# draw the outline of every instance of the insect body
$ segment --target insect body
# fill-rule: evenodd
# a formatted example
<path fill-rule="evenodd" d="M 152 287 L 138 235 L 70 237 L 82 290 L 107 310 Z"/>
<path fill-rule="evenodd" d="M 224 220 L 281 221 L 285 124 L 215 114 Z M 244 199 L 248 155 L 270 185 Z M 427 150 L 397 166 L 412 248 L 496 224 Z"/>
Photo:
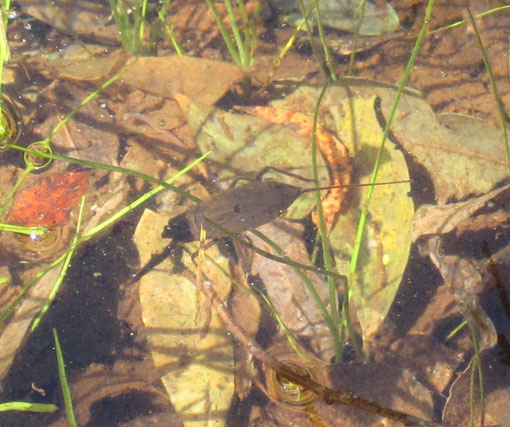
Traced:
<path fill-rule="evenodd" d="M 328 190 L 332 188 L 344 188 L 349 186 L 331 186 L 315 188 L 302 188 L 280 182 L 265 180 L 249 181 L 246 185 L 229 189 L 217 196 L 198 204 L 187 211 L 171 219 L 161 235 L 165 238 L 170 238 L 183 243 L 199 240 L 201 227 L 206 231 L 207 238 L 214 239 L 224 235 L 213 223 L 217 224 L 233 233 L 241 233 L 261 226 L 281 216 L 292 203 L 303 193 L 319 190 Z M 393 181 L 392 184 L 407 182 L 407 181 Z M 382 185 L 391 183 L 376 183 L 372 185 Z M 371 184 L 355 184 L 359 186 L 369 185 Z"/>
<path fill-rule="evenodd" d="M 172 219 L 164 230 L 162 236 L 184 242 L 199 240 L 201 226 L 205 229 L 208 238 L 217 238 L 223 235 L 211 222 L 216 223 L 234 233 L 239 233 L 253 229 L 265 224 L 279 217 L 302 193 L 314 189 L 304 189 L 280 182 L 270 181 L 251 181 L 245 185 L 233 188 L 224 192 L 218 196 L 197 205 L 186 212 Z"/>

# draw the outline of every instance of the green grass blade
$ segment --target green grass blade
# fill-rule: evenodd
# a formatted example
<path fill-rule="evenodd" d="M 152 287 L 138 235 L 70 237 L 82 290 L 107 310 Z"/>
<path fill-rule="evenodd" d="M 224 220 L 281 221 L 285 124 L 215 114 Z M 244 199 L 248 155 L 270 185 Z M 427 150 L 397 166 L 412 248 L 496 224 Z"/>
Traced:
<path fill-rule="evenodd" d="M 171 42 L 174 49 L 177 55 L 181 56 L 185 54 L 173 34 L 173 27 L 174 26 L 170 27 L 166 24 L 165 25 L 165 29 Z"/>
<path fill-rule="evenodd" d="M 79 111 L 83 107 L 87 104 L 99 94 L 120 78 L 135 62 L 130 63 L 132 64 L 126 66 L 112 77 L 102 84 L 99 88 L 95 90 L 82 100 L 68 115 L 53 128 L 48 137 L 41 141 L 38 142 L 43 143 L 49 143 L 52 137 L 76 115 Z"/>
<path fill-rule="evenodd" d="M 14 310 L 21 301 L 28 290 L 40 279 L 50 271 L 62 262 L 67 254 L 67 251 L 66 253 L 53 262 L 48 266 L 38 273 L 35 278 L 30 281 L 26 283 L 14 299 L 5 310 L 5 311 L 0 314 L 0 326 L 2 326 L 6 319 L 10 317 Z"/>
<path fill-rule="evenodd" d="M 0 404 L 0 412 L 11 411 L 24 411 L 44 413 L 48 412 L 49 413 L 57 411 L 59 409 L 56 405 L 52 404 L 46 404 L 26 402 L 6 402 Z"/>
<path fill-rule="evenodd" d="M 470 424 L 475 427 L 475 392 L 474 385 L 476 376 L 478 373 L 479 385 L 480 409 L 480 425 L 485 425 L 485 401 L 484 386 L 480 347 L 478 340 L 478 336 L 476 329 L 471 321 L 467 321 L 468 325 L 470 329 L 473 342 L 474 354 L 471 363 L 470 392 Z"/>
<path fill-rule="evenodd" d="M 257 20 L 260 14 L 261 8 L 261 7 L 260 3 L 258 3 L 254 12 L 253 21 L 250 27 L 251 38 L 250 49 L 250 53 L 251 61 L 250 65 L 253 65 L 255 61 L 255 55 L 256 47 L 258 42 L 257 27 Z"/>
<path fill-rule="evenodd" d="M 432 34 L 453 28 L 464 24 L 468 21 L 466 20 L 460 20 L 450 25 L 438 28 L 429 32 L 428 31 L 428 35 Z M 474 18 L 478 18 L 507 9 L 510 9 L 510 5 L 506 5 L 498 7 L 474 15 Z"/>
<path fill-rule="evenodd" d="M 325 57 L 327 67 L 328 67 L 331 80 L 336 81 L 338 80 L 338 76 L 334 68 L 334 64 L 329 47 L 326 41 L 323 27 L 321 18 L 321 14 L 320 9 L 318 4 L 318 0 L 312 0 L 315 6 L 315 10 L 317 18 L 317 26 L 319 34 Z"/>
<path fill-rule="evenodd" d="M 144 37 L 145 27 L 145 23 L 147 7 L 147 0 L 142 0 L 142 4 L 139 4 L 140 0 L 137 0 L 136 4 L 135 13 L 135 27 L 136 35 L 134 38 L 137 44 L 134 51 L 137 55 L 142 53 L 142 49 Z"/>
<path fill-rule="evenodd" d="M 34 170 L 33 166 L 27 165 L 21 176 L 19 177 L 12 190 L 4 199 L 2 204 L 0 206 L 0 217 L 7 208 L 14 197 L 15 194 L 28 175 Z M 6 147 L 10 147 L 12 146 L 6 143 L 1 144 Z"/>
<path fill-rule="evenodd" d="M 502 131 L 508 166 L 510 167 L 510 151 L 507 128 L 506 113 L 498 91 L 495 79 L 490 62 L 479 33 L 475 20 L 469 7 L 466 7 L 468 13 L 470 22 L 473 28 L 485 67 L 487 71 L 493 94 L 500 120 L 500 126 Z"/>
<path fill-rule="evenodd" d="M 3 76 L 3 72 L 5 63 L 10 59 L 10 51 L 8 42 L 7 37 L 7 23 L 8 25 L 7 13 L 10 8 L 10 1 L 6 2 L 2 1 L 1 6 L 1 13 L 2 15 L 0 21 L 0 76 Z M 5 134 L 6 130 L 2 119 L 0 122 L 0 138 Z M 2 88 L 2 80 L 0 80 L 0 112 L 1 110 Z"/>
<path fill-rule="evenodd" d="M 127 35 L 129 26 L 129 20 L 126 12 L 122 5 L 124 0 L 109 0 L 110 7 L 114 21 L 119 31 L 120 36 L 122 45 L 127 49 L 129 45 L 129 39 Z"/>
<path fill-rule="evenodd" d="M 352 76 L 354 75 L 354 68 L 356 56 L 356 52 L 359 38 L 359 35 L 365 12 L 366 0 L 361 0 L 361 1 L 357 9 L 356 14 L 360 14 L 359 15 L 353 37 L 352 50 L 349 61 L 348 72 L 347 70 L 347 75 Z"/>
<path fill-rule="evenodd" d="M 468 321 L 464 320 L 457 326 L 446 336 L 444 340 L 447 341 L 451 340 L 455 335 L 456 335 L 466 326 L 467 322 Z"/>
<path fill-rule="evenodd" d="M 296 39 L 299 32 L 303 30 L 303 27 L 307 24 L 306 19 L 308 18 L 314 7 L 313 4 L 309 11 L 305 10 L 303 1 L 300 0 L 300 7 L 303 15 L 303 19 L 298 23 L 295 29 L 290 37 L 280 52 L 278 57 L 275 61 L 274 65 L 268 75 L 267 81 L 264 85 L 261 90 L 265 89 L 273 80 L 275 72 L 281 64 L 281 62 L 287 54 L 294 44 Z M 320 60 L 318 64 L 321 71 L 325 78 L 327 78 L 327 74 L 324 69 Z"/>
<path fill-rule="evenodd" d="M 173 0 L 163 0 L 161 8 L 158 11 L 158 17 L 166 32 L 175 51 L 177 55 L 181 56 L 184 55 L 184 52 L 177 41 L 173 33 L 173 25 L 171 26 L 168 25 L 165 20 L 168 9 Z"/>
<path fill-rule="evenodd" d="M 313 30 L 309 20 L 310 16 L 317 6 L 316 2 L 313 2 L 308 11 L 307 11 L 303 0 L 300 0 L 300 8 L 303 19 L 300 24 L 304 24 L 308 37 L 310 45 L 313 55 L 315 58 L 320 71 L 323 76 L 325 80 L 328 80 L 328 74 L 324 66 L 323 61 L 319 53 L 314 39 Z M 293 36 L 295 37 L 297 34 L 297 29 Z"/>
<path fill-rule="evenodd" d="M 53 332 L 57 359 L 59 378 L 61 389 L 63 396 L 66 415 L 69 426 L 76 427 L 77 425 L 73 407 L 70 389 L 68 384 L 67 377 L 65 369 L 65 365 L 59 340 L 57 332 L 55 328 L 53 328 Z"/>
<path fill-rule="evenodd" d="M 43 227 L 27 227 L 10 224 L 4 224 L 0 223 L 0 231 L 12 232 L 21 234 L 32 235 L 40 235 L 38 236 L 44 235 L 47 231 L 47 229 Z"/>
<path fill-rule="evenodd" d="M 230 24 L 235 42 L 236 42 L 237 50 L 239 54 L 239 58 L 241 66 L 246 66 L 245 61 L 246 56 L 244 44 L 239 30 L 233 10 L 232 5 L 230 0 L 223 0 L 230 20 Z"/>
<path fill-rule="evenodd" d="M 248 66 L 253 65 L 254 61 L 254 56 L 257 43 L 257 30 L 256 21 L 260 12 L 260 3 L 257 4 L 253 14 L 253 18 L 250 22 L 244 2 L 241 0 L 237 0 L 238 7 L 240 11 L 242 19 L 243 24 L 244 42 L 244 50 L 245 54 L 244 63 Z"/>

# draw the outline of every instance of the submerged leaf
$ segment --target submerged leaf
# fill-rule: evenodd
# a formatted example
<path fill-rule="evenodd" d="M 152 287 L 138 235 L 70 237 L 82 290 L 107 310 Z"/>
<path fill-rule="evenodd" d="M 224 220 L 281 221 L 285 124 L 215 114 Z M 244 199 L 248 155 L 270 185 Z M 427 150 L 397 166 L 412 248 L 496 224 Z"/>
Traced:
<path fill-rule="evenodd" d="M 437 118 L 420 93 L 411 89 L 406 89 L 399 104 L 396 115 L 391 127 L 391 133 L 399 144 L 419 163 L 425 167 L 432 180 L 436 197 L 441 204 L 453 199 L 460 200 L 470 195 L 478 195 L 487 193 L 497 184 L 509 176 L 509 169 L 506 161 L 501 132 L 484 124 L 476 118 L 454 115 L 443 115 Z M 362 79 L 344 78 L 326 91 L 322 104 L 320 117 L 322 125 L 329 129 L 336 129 L 343 120 L 343 110 L 336 107 L 340 100 L 359 96 L 364 97 L 377 96 L 376 108 L 379 120 L 383 122 L 388 118 L 395 99 L 397 87 Z M 306 113 L 314 111 L 318 88 L 302 86 L 283 101 L 274 105 Z M 350 140 L 345 140 L 351 155 L 356 155 L 355 148 L 349 145 Z"/>
<path fill-rule="evenodd" d="M 306 342 L 314 355 L 324 361 L 329 361 L 333 356 L 333 340 L 330 332 L 317 304 L 311 296 L 304 282 L 290 266 L 281 263 L 277 263 L 255 252 L 251 262 L 251 274 L 263 281 L 265 292 L 281 320 L 301 343 Z M 297 262 L 308 263 L 309 256 L 306 250 L 304 242 L 296 240 L 296 235 L 302 235 L 303 227 L 295 224 L 288 224 L 280 220 L 260 227 L 260 231 L 271 238 L 279 247 L 284 248 L 287 256 Z M 328 307 L 328 287 L 324 279 L 314 272 L 309 272 L 305 275 L 310 279 L 324 305 Z M 256 236 L 249 235 L 253 245 L 264 250 L 275 253 L 270 247 Z"/>
<path fill-rule="evenodd" d="M 355 282 L 351 283 L 352 301 L 362 328 L 365 339 L 376 333 L 386 316 L 398 290 L 408 260 L 411 243 L 410 234 L 410 226 L 414 211 L 413 203 L 409 195 L 410 183 L 375 187 L 369 208 L 364 240 Z M 360 182 L 365 183 L 369 182 L 369 177 L 382 136 L 382 132 L 375 115 L 374 105 L 375 97 L 371 99 L 357 99 L 343 101 L 340 105 L 347 113 L 340 127 L 345 130 L 345 124 L 355 121 L 359 143 L 357 153 L 361 175 Z M 353 242 L 356 227 L 349 226 L 353 218 L 357 221 L 359 210 L 354 208 L 349 215 L 341 217 L 331 236 L 332 245 L 337 252 L 337 262 L 344 274 L 348 272 L 347 262 L 353 250 L 345 251 L 347 242 Z M 378 182 L 400 181 L 410 179 L 403 155 L 391 142 L 387 141 L 378 173 Z M 362 187 L 359 193 L 360 203 L 364 203 L 368 187 Z M 351 116 L 350 106 L 358 113 L 355 117 Z"/>
<path fill-rule="evenodd" d="M 496 345 L 498 339 L 496 331 L 491 319 L 487 315 L 482 307 L 478 295 L 483 291 L 483 278 L 476 265 L 469 260 L 456 255 L 447 255 L 443 253 L 441 237 L 437 236 L 431 236 L 423 245 L 423 252 L 429 255 L 431 260 L 440 272 L 445 284 L 454 296 L 462 312 L 464 317 L 469 324 L 477 342 L 477 345 L 480 351 L 490 348 Z"/>
<path fill-rule="evenodd" d="M 330 177 L 330 186 L 348 186 L 351 181 L 352 168 L 348 151 L 341 141 L 317 123 L 315 129 L 317 150 L 321 153 L 326 162 Z M 284 109 L 277 109 L 269 107 L 255 107 L 248 109 L 243 109 L 250 113 L 276 124 L 291 125 L 296 125 L 298 134 L 312 138 L 314 130 L 313 117 L 308 115 Z M 341 210 L 347 188 L 333 188 L 328 190 L 326 195 L 322 200 L 322 208 L 326 224 L 326 230 L 330 231 L 335 221 L 337 215 Z M 318 216 L 315 211 L 312 217 L 315 224 L 319 226 Z"/>
<path fill-rule="evenodd" d="M 229 63 L 187 56 L 170 56 L 168 57 L 146 57 L 136 58 L 131 66 L 123 76 L 123 80 L 131 86 L 164 97 L 172 98 L 177 94 L 181 94 L 191 98 L 195 102 L 204 105 L 212 105 L 220 98 L 237 82 L 244 76 L 239 68 Z"/>
<path fill-rule="evenodd" d="M 62 224 L 69 219 L 70 212 L 79 202 L 81 197 L 86 191 L 88 184 L 88 173 L 83 171 L 74 171 L 62 173 L 47 175 L 32 182 L 18 193 L 15 199 L 7 220 L 12 223 L 29 227 L 34 226 L 42 226 L 51 227 Z"/>
<path fill-rule="evenodd" d="M 331 28 L 346 31 L 354 32 L 358 26 L 360 0 L 326 0 L 319 3 L 322 24 Z M 358 34 L 368 36 L 381 34 L 398 30 L 400 24 L 399 19 L 395 11 L 390 4 L 367 1 L 365 4 L 365 9 L 362 23 Z M 302 15 L 299 11 L 299 2 L 295 0 L 270 0 L 270 3 L 284 14 L 291 14 L 284 19 L 294 23 L 302 19 Z M 304 0 L 305 9 L 308 10 L 313 6 L 313 0 Z M 314 23 L 316 14 L 312 13 L 311 19 Z"/>
<path fill-rule="evenodd" d="M 117 50 L 107 55 L 92 57 L 86 52 L 68 52 L 65 58 L 61 59 L 49 60 L 49 63 L 59 78 L 63 78 L 80 81 L 97 81 L 109 78 L 125 64 L 129 56 L 124 50 Z"/>
<path fill-rule="evenodd" d="M 176 410 L 182 417 L 185 426 L 194 426 L 225 425 L 226 417 L 234 392 L 234 376 L 233 343 L 225 327 L 200 290 L 186 277 L 172 273 L 173 265 L 168 257 L 158 267 L 142 277 L 140 285 L 140 300 L 143 320 L 146 327 L 152 355 L 156 368 L 160 370 L 163 383 Z M 161 239 L 161 231 L 169 219 L 146 209 L 137 227 L 134 239 L 140 254 L 140 260 L 142 264 L 146 263 L 154 252 L 160 252 L 168 243 L 168 239 Z M 230 292 L 230 284 L 209 261 L 204 261 L 204 272 L 213 283 L 216 291 L 224 301 Z M 212 257 L 225 268 L 228 268 L 226 260 L 213 248 L 207 250 L 207 254 Z"/>
<path fill-rule="evenodd" d="M 420 163 L 426 168 L 434 184 L 435 193 L 439 203 L 444 203 L 452 199 L 460 200 L 470 195 L 479 195 L 484 194 L 510 175 L 501 132 L 484 124 L 477 118 L 454 115 L 441 115 L 439 122 L 433 115 L 428 105 L 423 102 L 414 103 L 414 111 L 410 110 L 408 114 L 401 114 L 392 126 L 392 131 L 404 148 Z"/>
<path fill-rule="evenodd" d="M 367 338 L 376 333 L 385 318 L 399 287 L 408 258 L 411 243 L 410 234 L 410 226 L 414 211 L 413 203 L 408 194 L 410 190 L 410 184 L 398 184 L 375 187 L 369 210 L 368 221 L 355 283 L 351 285 L 352 301 L 363 330 L 363 337 Z M 382 136 L 381 127 L 376 116 L 376 96 L 368 95 L 349 98 L 344 87 L 331 87 L 326 91 L 319 118 L 322 123 L 328 123 L 330 129 L 336 129 L 336 134 L 355 156 L 355 170 L 358 169 L 358 177 L 354 177 L 354 182 L 368 183 Z M 351 188 L 349 194 L 351 201 L 350 209 L 338 218 L 337 224 L 330 235 L 330 240 L 335 253 L 337 265 L 342 274 L 348 274 L 350 257 L 354 246 L 355 235 L 360 212 L 355 203 L 364 203 L 367 187 L 362 187 L 358 190 Z M 377 180 L 382 183 L 410 179 L 403 154 L 388 140 L 384 150 Z M 304 112 L 314 108 L 321 89 L 309 87 L 302 87 L 293 94 L 277 104 L 283 108 L 297 109 Z"/>
<path fill-rule="evenodd" d="M 307 177 L 311 177 L 311 137 L 302 133 L 298 124 L 275 124 L 259 118 L 218 110 L 211 111 L 180 100 L 186 111 L 190 124 L 196 135 L 197 144 L 202 151 L 212 150 L 211 158 L 223 168 L 221 174 L 237 175 L 249 172 L 256 172 L 269 165 L 291 170 Z M 374 334 L 382 323 L 392 303 L 399 286 L 407 261 L 411 244 L 410 225 L 414 210 L 412 201 L 408 195 L 410 188 L 409 183 L 376 187 L 369 213 L 366 236 L 362 246 L 362 258 L 357 274 L 357 281 L 352 290 L 353 302 L 362 326 L 364 338 Z M 319 117 L 319 124 L 342 142 L 355 157 L 358 176 L 353 182 L 367 183 L 383 136 L 376 112 L 380 99 L 372 93 L 380 93 L 388 98 L 395 91 L 392 87 L 356 80 L 344 80 L 340 85 L 328 87 L 322 102 Z M 364 198 L 367 188 L 357 191 L 349 189 L 350 209 L 344 209 L 330 236 L 340 272 L 344 274 L 348 273 L 348 261 L 352 252 L 359 212 L 355 205 Z M 312 118 L 321 89 L 316 87 L 302 86 L 284 99 L 271 103 L 272 108 L 301 113 Z M 409 179 L 407 168 L 403 155 L 391 142 L 386 142 L 377 181 L 384 182 Z M 314 205 L 314 194 L 307 203 L 300 197 L 298 213 L 291 207 L 286 217 L 301 218 L 310 212 Z M 326 169 L 323 159 L 319 156 L 323 185 L 328 185 Z M 276 179 L 296 185 L 300 184 L 279 175 Z"/>
<path fill-rule="evenodd" d="M 477 212 L 490 205 L 494 205 L 494 201 L 498 199 L 507 199 L 509 195 L 510 186 L 506 186 L 501 188 L 494 190 L 484 195 L 461 202 L 437 206 L 435 205 L 424 205 L 419 208 L 413 220 L 412 233 L 413 242 L 424 235 L 444 234 L 448 233 L 460 227 L 467 229 L 477 227 L 474 223 L 474 217 Z M 492 212 L 488 213 L 492 220 L 492 227 L 506 222 L 508 217 L 507 212 L 500 212 L 499 218 Z"/>
<path fill-rule="evenodd" d="M 97 40 L 108 45 L 112 45 L 120 41 L 118 28 L 114 25 L 110 25 L 111 19 L 111 11 L 102 4 L 96 2 L 84 0 L 79 3 L 71 0 L 61 0 L 57 5 L 41 0 L 21 0 L 20 4 L 24 14 L 28 14 L 54 28 L 62 32 L 67 33 L 76 38 Z"/>

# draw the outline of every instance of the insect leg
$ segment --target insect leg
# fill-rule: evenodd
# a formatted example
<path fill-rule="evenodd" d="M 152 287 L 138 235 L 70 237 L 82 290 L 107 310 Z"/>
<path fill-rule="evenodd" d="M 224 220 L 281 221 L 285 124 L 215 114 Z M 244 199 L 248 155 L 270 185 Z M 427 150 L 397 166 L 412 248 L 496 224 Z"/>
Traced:
<path fill-rule="evenodd" d="M 307 182 L 311 182 L 315 181 L 311 178 L 307 178 L 289 171 L 275 167 L 276 166 L 266 166 L 257 173 L 256 178 L 258 180 L 262 179 L 263 175 L 264 175 L 269 172 L 272 171 L 291 177 Z"/>
<path fill-rule="evenodd" d="M 249 176 L 243 175 L 232 178 L 231 185 L 230 183 L 229 188 L 234 187 L 240 180 L 251 181 L 260 181 L 266 173 L 273 171 L 287 176 L 301 180 L 305 182 L 313 182 L 313 178 L 307 178 L 298 174 L 282 169 L 278 168 L 274 166 L 266 166 L 258 172 L 253 176 Z"/>
<path fill-rule="evenodd" d="M 185 250 L 190 254 L 191 263 L 192 262 L 197 268 L 197 264 L 196 259 L 199 254 L 201 248 L 197 249 L 192 252 L 188 249 Z M 204 244 L 202 249 L 205 251 L 214 245 L 220 243 L 218 242 L 222 240 L 222 238 L 217 238 L 219 239 L 214 239 Z"/>
<path fill-rule="evenodd" d="M 243 180 L 251 182 L 254 181 L 260 181 L 263 174 L 265 174 L 268 170 L 272 168 L 272 166 L 267 166 L 260 171 L 256 174 L 251 176 L 243 175 L 232 178 L 232 181 L 229 187 L 230 188 L 234 187 L 240 180 Z"/>
<path fill-rule="evenodd" d="M 139 280 L 146 274 L 165 260 L 168 256 L 172 255 L 177 260 L 174 268 L 178 267 L 182 253 L 182 249 L 183 247 L 181 242 L 174 240 L 165 248 L 162 252 L 154 254 L 150 259 L 132 278 L 128 283 L 129 284 L 135 283 Z"/>

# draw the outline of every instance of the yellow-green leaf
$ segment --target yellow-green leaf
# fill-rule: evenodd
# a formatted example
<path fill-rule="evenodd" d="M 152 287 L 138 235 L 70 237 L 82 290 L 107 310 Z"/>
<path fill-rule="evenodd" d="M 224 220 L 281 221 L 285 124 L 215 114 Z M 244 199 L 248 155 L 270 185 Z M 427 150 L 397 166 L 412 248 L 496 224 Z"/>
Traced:
<path fill-rule="evenodd" d="M 140 300 L 143 320 L 146 327 L 153 360 L 156 367 L 161 373 L 163 382 L 174 408 L 182 417 L 185 426 L 221 426 L 226 424 L 226 417 L 234 391 L 234 376 L 233 343 L 223 324 L 201 291 L 186 277 L 172 273 L 173 265 L 169 257 L 140 280 Z M 154 252 L 160 252 L 170 241 L 161 237 L 161 231 L 169 219 L 146 209 L 137 227 L 134 239 L 140 254 L 140 263 L 145 264 Z M 216 292 L 224 301 L 230 293 L 230 282 L 206 259 L 203 268 L 206 275 L 213 282 Z M 223 268 L 228 269 L 228 261 L 219 254 L 216 247 L 207 249 L 207 254 L 215 259 Z M 194 268 L 189 258 L 185 262 L 188 268 Z M 190 248 L 191 253 L 197 249 Z"/>

